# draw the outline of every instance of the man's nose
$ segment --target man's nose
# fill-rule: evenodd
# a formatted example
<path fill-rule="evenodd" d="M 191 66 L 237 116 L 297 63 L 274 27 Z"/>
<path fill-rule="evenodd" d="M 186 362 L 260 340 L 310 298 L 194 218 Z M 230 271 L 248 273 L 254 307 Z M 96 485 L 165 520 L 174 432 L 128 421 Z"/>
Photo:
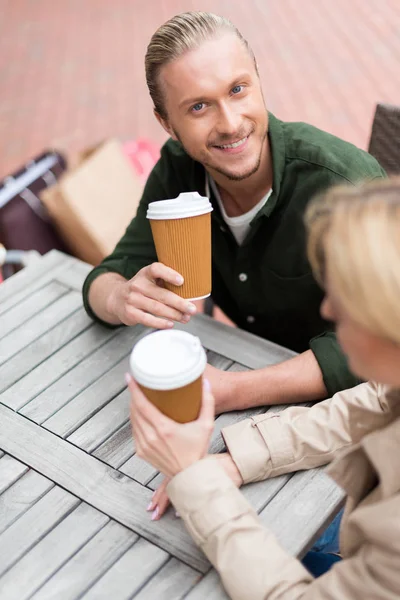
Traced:
<path fill-rule="evenodd" d="M 240 128 L 240 117 L 231 107 L 224 105 L 220 106 L 218 120 L 216 128 L 220 136 L 224 136 L 228 139 L 236 134 Z"/>

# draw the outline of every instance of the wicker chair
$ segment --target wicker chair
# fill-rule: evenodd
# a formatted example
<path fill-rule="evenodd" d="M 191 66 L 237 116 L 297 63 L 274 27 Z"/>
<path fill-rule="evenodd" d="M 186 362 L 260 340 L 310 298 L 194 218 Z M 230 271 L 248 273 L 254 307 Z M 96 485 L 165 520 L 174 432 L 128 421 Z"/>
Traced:
<path fill-rule="evenodd" d="M 389 175 L 400 174 L 400 107 L 387 104 L 378 104 L 376 110 L 373 122 L 368 151 L 372 156 L 374 156 Z"/>

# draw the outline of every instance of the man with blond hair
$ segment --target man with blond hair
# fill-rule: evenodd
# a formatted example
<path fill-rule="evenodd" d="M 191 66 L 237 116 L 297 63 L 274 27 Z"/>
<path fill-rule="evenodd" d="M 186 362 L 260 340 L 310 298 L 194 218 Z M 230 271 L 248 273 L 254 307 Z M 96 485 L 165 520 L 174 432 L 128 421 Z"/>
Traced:
<path fill-rule="evenodd" d="M 306 256 L 303 214 L 308 201 L 316 194 L 337 183 L 353 184 L 386 176 L 384 171 L 370 155 L 335 137 L 304 123 L 284 123 L 266 110 L 255 58 L 248 43 L 232 23 L 225 18 L 208 13 L 190 12 L 175 16 L 158 29 L 150 41 L 145 60 L 147 84 L 154 104 L 154 114 L 170 138 L 162 148 L 161 157 L 149 177 L 136 215 L 112 254 L 91 272 L 85 282 L 83 292 L 86 310 L 95 319 L 112 326 L 142 324 L 157 328 L 170 328 L 176 322 L 187 323 L 197 307 L 164 288 L 161 282 L 182 283 L 181 275 L 158 262 L 146 213 L 149 202 L 176 197 L 181 192 L 196 191 L 211 198 L 214 210 L 212 215 L 213 267 L 213 300 L 238 326 L 301 353 L 291 360 L 249 373 L 227 373 L 208 367 L 208 375 L 215 395 L 218 412 L 252 406 L 320 399 L 357 383 L 329 325 L 319 314 L 322 292 L 313 278 Z"/>

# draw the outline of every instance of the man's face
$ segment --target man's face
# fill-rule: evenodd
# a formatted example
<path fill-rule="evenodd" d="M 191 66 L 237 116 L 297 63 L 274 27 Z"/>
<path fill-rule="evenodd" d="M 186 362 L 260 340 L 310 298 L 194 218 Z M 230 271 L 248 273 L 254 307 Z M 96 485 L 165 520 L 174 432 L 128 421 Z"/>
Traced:
<path fill-rule="evenodd" d="M 217 172 L 232 180 L 244 180 L 259 169 L 268 129 L 268 117 L 263 98 L 260 83 L 252 57 L 241 41 L 233 34 L 229 32 L 203 43 L 198 49 L 188 52 L 181 57 L 164 66 L 160 74 L 160 80 L 168 120 L 159 120 L 173 138 L 179 140 L 189 155 L 201 163 L 211 172 Z"/>

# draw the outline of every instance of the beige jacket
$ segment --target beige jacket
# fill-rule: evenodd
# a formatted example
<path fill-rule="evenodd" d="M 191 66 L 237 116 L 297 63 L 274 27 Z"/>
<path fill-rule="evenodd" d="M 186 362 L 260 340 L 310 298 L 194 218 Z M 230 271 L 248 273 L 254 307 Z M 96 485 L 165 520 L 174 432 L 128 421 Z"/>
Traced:
<path fill-rule="evenodd" d="M 368 383 L 335 395 L 332 399 L 316 404 L 312 408 L 292 407 L 280 413 L 268 413 L 246 420 L 224 429 L 223 434 L 227 446 L 246 483 L 271 477 L 296 470 L 312 468 L 329 462 L 340 453 L 340 457 L 330 466 L 328 472 L 348 495 L 341 531 L 341 550 L 344 560 L 334 565 L 329 572 L 315 580 L 300 562 L 286 553 L 271 533 L 261 525 L 255 512 L 215 460 L 205 459 L 196 463 L 175 477 L 169 484 L 168 493 L 193 538 L 219 572 L 228 593 L 233 600 L 300 600 L 400 600 L 400 391 L 391 391 L 379 385 Z"/>

